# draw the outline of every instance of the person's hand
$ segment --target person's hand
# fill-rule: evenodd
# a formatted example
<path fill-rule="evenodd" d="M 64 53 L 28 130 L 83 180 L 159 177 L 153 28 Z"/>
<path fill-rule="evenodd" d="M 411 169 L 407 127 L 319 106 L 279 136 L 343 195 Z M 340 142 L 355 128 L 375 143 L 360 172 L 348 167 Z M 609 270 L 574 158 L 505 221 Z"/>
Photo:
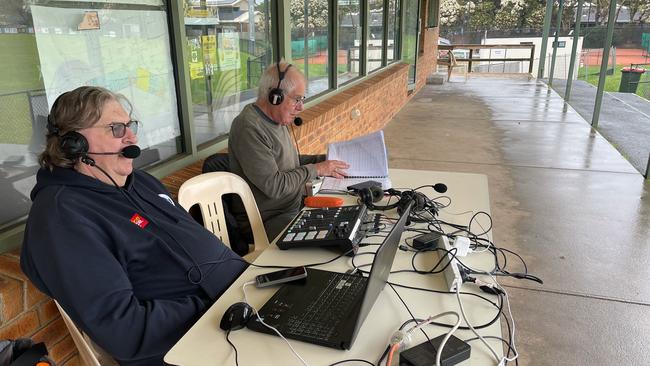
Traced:
<path fill-rule="evenodd" d="M 318 176 L 330 176 L 336 178 L 343 178 L 347 175 L 345 169 L 349 168 L 349 164 L 342 161 L 336 160 L 328 160 L 315 164 Z"/>

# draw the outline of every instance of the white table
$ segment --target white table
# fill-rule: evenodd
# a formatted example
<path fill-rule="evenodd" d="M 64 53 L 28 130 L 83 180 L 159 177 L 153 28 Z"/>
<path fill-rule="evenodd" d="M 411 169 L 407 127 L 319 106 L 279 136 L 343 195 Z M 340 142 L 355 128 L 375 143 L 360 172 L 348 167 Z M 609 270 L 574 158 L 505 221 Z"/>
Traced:
<path fill-rule="evenodd" d="M 235 302 L 245 301 L 241 286 L 259 274 L 272 271 L 250 266 L 165 356 L 165 362 L 178 365 L 235 365 L 233 348 L 226 342 L 226 333 L 219 328 L 219 323 L 226 309 Z M 410 319 L 408 312 L 390 287 L 386 285 L 362 326 L 351 350 L 343 351 L 291 340 L 293 347 L 311 365 L 328 365 L 341 360 L 357 358 L 368 360 L 374 364 L 387 346 L 390 337 L 404 321 Z M 451 197 L 451 205 L 441 211 L 439 217 L 446 221 L 466 225 L 474 212 L 481 211 L 489 212 L 488 178 L 484 175 L 459 173 L 390 169 L 390 175 L 395 189 L 412 188 L 427 184 L 444 183 L 449 187 L 445 195 Z M 240 365 L 296 365 L 300 363 L 281 338 L 243 329 L 231 332 L 230 339 L 237 347 Z M 416 318 L 424 318 L 451 310 L 459 312 L 456 296 L 452 294 L 438 294 L 395 287 Z M 283 251 L 272 245 L 255 260 L 255 264 L 293 266 L 320 262 L 333 258 L 339 253 L 331 249 L 302 248 Z M 442 290 L 446 286 L 442 274 L 428 275 L 406 273 L 390 275 L 389 281 L 419 287 Z M 494 317 L 498 310 L 473 296 L 462 296 L 464 307 L 471 323 L 475 325 L 486 323 Z M 472 341 L 471 359 L 460 365 L 496 365 L 495 360 L 487 348 L 479 341 Z M 249 285 L 246 290 L 250 304 L 257 308 L 261 307 L 278 288 L 259 289 Z M 463 259 L 464 263 L 474 268 L 489 270 L 493 265 L 493 257 L 489 253 L 471 254 Z M 413 252 L 398 251 L 392 270 L 410 269 Z M 352 267 L 348 256 L 331 263 L 316 268 L 342 272 Z M 427 253 L 418 257 L 418 268 L 431 268 L 437 260 L 436 253 Z M 501 336 L 500 321 L 496 322 L 490 326 L 479 331 L 481 335 Z M 434 326 L 425 326 L 430 338 L 446 333 L 448 329 Z M 469 330 L 459 330 L 454 333 L 460 339 L 474 338 L 474 334 Z M 489 344 L 501 355 L 503 346 L 500 341 L 492 339 Z M 366 255 L 355 258 L 355 263 L 371 263 L 373 255 Z M 462 291 L 480 293 L 473 284 L 464 284 Z M 415 334 L 413 345 L 423 342 L 427 339 L 419 332 Z M 375 245 L 361 248 L 360 252 L 377 250 Z M 437 196 L 431 188 L 422 191 L 431 197 Z M 448 316 L 439 320 L 451 323 L 455 320 Z M 488 226 L 487 218 L 478 221 L 484 227 Z M 415 233 L 404 232 L 403 238 L 415 236 Z M 355 203 L 355 198 L 348 197 L 346 202 Z M 358 365 L 362 363 L 349 362 L 344 365 Z M 399 357 L 394 357 L 395 366 Z M 394 210 L 386 213 L 395 215 Z"/>

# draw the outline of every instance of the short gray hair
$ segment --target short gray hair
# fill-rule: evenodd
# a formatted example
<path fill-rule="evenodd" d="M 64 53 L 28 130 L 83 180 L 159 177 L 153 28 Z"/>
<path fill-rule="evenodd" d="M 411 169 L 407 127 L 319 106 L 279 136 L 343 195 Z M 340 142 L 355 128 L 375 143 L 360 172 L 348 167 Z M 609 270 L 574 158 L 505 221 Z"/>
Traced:
<path fill-rule="evenodd" d="M 271 90 L 278 87 L 279 75 L 280 72 L 285 72 L 284 78 L 280 83 L 279 87 L 283 92 L 285 96 L 294 90 L 299 77 L 304 83 L 304 75 L 298 68 L 283 60 L 279 61 L 281 62 L 275 63 L 267 67 L 259 81 L 258 90 L 258 100 L 268 100 L 268 97 Z"/>

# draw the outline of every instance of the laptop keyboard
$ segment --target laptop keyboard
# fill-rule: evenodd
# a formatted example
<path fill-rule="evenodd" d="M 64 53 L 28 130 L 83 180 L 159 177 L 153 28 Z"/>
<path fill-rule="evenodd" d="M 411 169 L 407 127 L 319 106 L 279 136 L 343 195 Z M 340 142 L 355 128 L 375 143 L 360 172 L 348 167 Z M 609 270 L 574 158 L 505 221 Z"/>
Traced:
<path fill-rule="evenodd" d="M 307 307 L 305 312 L 299 315 L 292 316 L 288 319 L 286 332 L 295 335 L 322 340 L 327 340 L 331 337 L 336 335 L 336 329 L 340 322 L 348 316 L 356 301 L 361 298 L 360 293 L 364 290 L 367 279 L 363 277 L 343 274 L 339 274 L 332 277 L 331 281 Z"/>

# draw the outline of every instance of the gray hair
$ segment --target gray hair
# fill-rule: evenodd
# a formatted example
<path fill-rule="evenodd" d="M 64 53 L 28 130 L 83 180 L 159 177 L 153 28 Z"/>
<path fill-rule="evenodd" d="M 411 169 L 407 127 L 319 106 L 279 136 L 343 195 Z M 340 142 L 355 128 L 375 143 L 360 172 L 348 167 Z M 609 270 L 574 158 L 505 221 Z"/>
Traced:
<path fill-rule="evenodd" d="M 275 63 L 267 67 L 259 81 L 258 90 L 258 100 L 268 100 L 268 97 L 271 90 L 278 87 L 279 76 L 279 72 L 285 72 L 284 78 L 280 83 L 279 87 L 283 92 L 285 96 L 290 93 L 295 89 L 296 83 L 300 77 L 304 82 L 304 75 L 298 68 L 283 60 L 279 61 L 281 62 Z"/>
<path fill-rule="evenodd" d="M 129 113 L 132 109 L 130 102 L 122 95 L 101 87 L 83 86 L 62 94 L 55 100 L 48 117 L 47 124 L 46 147 L 39 157 L 40 166 L 51 169 L 55 167 L 70 168 L 76 164 L 77 159 L 68 157 L 61 147 L 61 137 L 72 131 L 76 131 L 90 127 L 99 121 L 104 107 L 108 101 L 118 101 Z"/>

